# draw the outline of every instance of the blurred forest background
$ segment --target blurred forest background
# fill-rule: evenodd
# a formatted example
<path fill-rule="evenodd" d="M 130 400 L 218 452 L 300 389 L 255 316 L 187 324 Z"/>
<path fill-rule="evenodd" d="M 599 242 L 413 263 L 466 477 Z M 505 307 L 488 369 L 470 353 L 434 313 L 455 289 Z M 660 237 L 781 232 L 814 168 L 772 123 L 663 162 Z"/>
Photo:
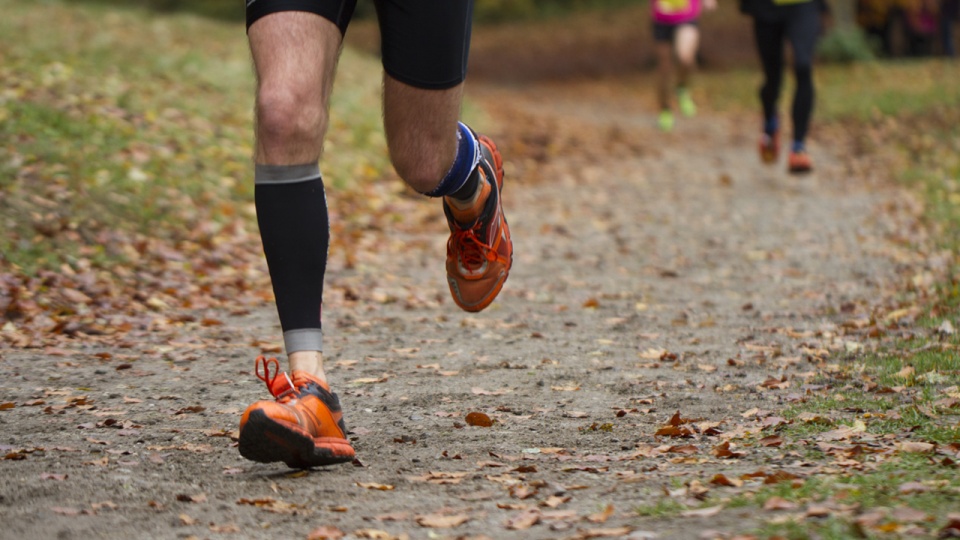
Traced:
<path fill-rule="evenodd" d="M 473 55 L 471 69 L 472 77 L 518 80 L 606 75 L 653 68 L 654 59 L 650 45 L 649 0 L 476 0 L 476 20 L 481 29 L 473 45 L 481 53 Z M 956 49 L 955 14 L 942 14 L 943 6 L 957 0 L 827 0 L 831 13 L 824 21 L 824 32 L 819 47 L 819 61 L 845 63 L 871 60 L 880 57 L 909 57 L 950 55 Z M 701 65 L 705 70 L 755 67 L 756 61 L 750 19 L 740 12 L 740 0 L 720 0 L 719 9 L 702 17 Z M 242 24 L 244 12 L 235 0 L 126 0 L 125 5 L 162 12 L 187 12 Z M 378 42 L 375 25 L 376 16 L 373 0 L 358 0 L 355 17 L 347 36 L 349 45 L 375 53 Z M 98 3 L 113 7 L 119 3 L 111 0 L 70 0 L 77 3 Z M 545 51 L 552 58 L 564 58 L 565 62 L 543 62 Z M 569 22 L 572 17 L 578 18 L 576 33 L 570 32 Z M 536 37 L 527 32 L 533 24 L 537 25 Z M 541 31 L 553 23 L 557 32 Z"/>

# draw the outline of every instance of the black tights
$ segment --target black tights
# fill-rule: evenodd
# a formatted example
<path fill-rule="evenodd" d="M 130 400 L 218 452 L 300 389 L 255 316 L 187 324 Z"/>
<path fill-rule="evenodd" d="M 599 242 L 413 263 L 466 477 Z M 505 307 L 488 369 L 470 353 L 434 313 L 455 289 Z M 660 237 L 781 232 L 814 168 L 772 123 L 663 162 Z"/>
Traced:
<path fill-rule="evenodd" d="M 756 42 L 764 73 L 764 82 L 760 90 L 760 94 L 765 120 L 775 117 L 777 113 L 777 103 L 781 89 L 784 65 L 784 41 L 789 40 L 793 54 L 793 68 L 796 80 L 796 89 L 792 106 L 793 140 L 803 142 L 807 134 L 814 105 L 815 95 L 812 72 L 812 66 L 816 43 L 820 25 L 819 12 L 815 2 L 805 2 L 784 7 L 784 16 L 772 21 L 755 19 L 754 24 Z"/>

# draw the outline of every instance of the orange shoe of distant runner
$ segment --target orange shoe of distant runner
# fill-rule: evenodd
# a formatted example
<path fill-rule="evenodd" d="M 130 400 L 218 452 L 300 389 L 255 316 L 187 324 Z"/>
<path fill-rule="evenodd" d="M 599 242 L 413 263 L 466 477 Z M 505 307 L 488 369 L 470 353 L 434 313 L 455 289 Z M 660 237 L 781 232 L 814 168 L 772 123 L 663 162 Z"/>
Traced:
<path fill-rule="evenodd" d="M 239 433 L 239 452 L 245 459 L 265 463 L 281 461 L 290 467 L 303 469 L 352 461 L 355 457 L 355 452 L 347 438 L 338 396 L 331 392 L 325 382 L 303 371 L 293 371 L 291 376 L 279 373 L 279 362 L 274 358 L 267 359 L 261 356 L 256 359 L 256 374 L 267 386 L 275 401 L 261 400 L 250 405 L 242 415 Z"/>
<path fill-rule="evenodd" d="M 813 168 L 811 159 L 809 155 L 806 151 L 801 150 L 797 152 L 790 152 L 788 159 L 788 172 L 792 174 L 803 174 L 811 172 Z"/>
<path fill-rule="evenodd" d="M 460 210 L 453 207 L 444 198 L 443 206 L 451 232 L 447 245 L 446 271 L 451 294 L 456 304 L 468 312 L 478 312 L 489 306 L 502 289 L 512 265 L 513 247 L 507 222 L 504 216 L 501 201 L 504 171 L 502 157 L 492 140 L 484 136 L 478 136 L 482 156 L 478 167 L 481 174 L 481 193 L 474 208 Z"/>
<path fill-rule="evenodd" d="M 773 164 L 778 160 L 779 154 L 779 134 L 775 132 L 773 135 L 765 133 L 761 135 L 761 139 L 759 145 L 759 152 L 762 164 Z"/>

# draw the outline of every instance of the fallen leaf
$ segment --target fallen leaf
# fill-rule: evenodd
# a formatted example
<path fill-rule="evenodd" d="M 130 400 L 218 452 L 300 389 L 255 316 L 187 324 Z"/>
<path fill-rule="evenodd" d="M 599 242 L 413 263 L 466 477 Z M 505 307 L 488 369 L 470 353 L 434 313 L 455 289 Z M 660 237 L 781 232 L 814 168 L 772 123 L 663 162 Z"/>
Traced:
<path fill-rule="evenodd" d="M 792 510 L 797 508 L 798 505 L 783 498 L 774 496 L 768 499 L 763 505 L 763 509 L 767 511 Z"/>
<path fill-rule="evenodd" d="M 501 395 L 509 393 L 511 391 L 508 389 L 503 389 L 495 391 L 488 391 L 478 387 L 475 387 L 470 390 L 475 395 L 490 395 L 492 396 L 497 395 Z"/>
<path fill-rule="evenodd" d="M 602 538 L 620 538 L 627 537 L 634 530 L 630 527 L 624 526 L 623 527 L 609 528 L 603 528 L 580 530 L 575 538 L 579 539 Z M 640 539 L 645 538 L 655 538 L 651 536 L 638 536 L 640 537 L 629 536 L 631 538 L 636 538 Z"/>
<path fill-rule="evenodd" d="M 717 473 L 709 482 L 710 484 L 723 486 L 734 487 L 740 487 L 743 485 L 743 481 L 737 478 L 729 478 L 721 473 Z"/>
<path fill-rule="evenodd" d="M 541 519 L 541 515 L 539 511 L 532 509 L 520 513 L 508 520 L 505 525 L 507 529 L 514 530 L 524 530 L 529 528 L 538 523 Z"/>
<path fill-rule="evenodd" d="M 462 514 L 449 515 L 431 514 L 416 517 L 416 521 L 420 526 L 430 528 L 455 528 L 467 522 L 471 519 L 468 515 Z"/>
<path fill-rule="evenodd" d="M 601 511 L 587 516 L 586 520 L 593 523 L 603 523 L 607 521 L 614 513 L 614 507 L 612 504 L 608 504 L 605 509 Z"/>
<path fill-rule="evenodd" d="M 737 458 L 742 457 L 744 453 L 731 450 L 731 444 L 729 441 L 725 441 L 719 445 L 715 447 L 711 450 L 711 454 L 723 459 L 733 458 Z"/>
<path fill-rule="evenodd" d="M 376 483 L 370 483 L 356 482 L 357 486 L 367 489 L 375 490 L 386 491 L 394 490 L 396 486 Z"/>
<path fill-rule="evenodd" d="M 898 492 L 902 495 L 913 494 L 918 493 L 922 493 L 930 491 L 932 489 L 930 487 L 920 482 L 907 482 L 899 485 Z"/>
<path fill-rule="evenodd" d="M 717 506 L 687 510 L 681 513 L 682 516 L 687 517 L 712 517 L 720 513 L 723 509 L 723 505 L 719 505 Z"/>
<path fill-rule="evenodd" d="M 897 447 L 900 452 L 917 453 L 927 453 L 932 452 L 936 449 L 936 445 L 931 443 L 908 441 L 900 443 Z"/>
<path fill-rule="evenodd" d="M 468 425 L 482 427 L 491 427 L 493 424 L 493 422 L 489 416 L 484 413 L 480 412 L 472 412 L 466 415 L 465 420 Z"/>
<path fill-rule="evenodd" d="M 775 435 L 765 437 L 759 440 L 760 446 L 769 447 L 773 447 L 780 446 L 783 442 L 782 437 Z"/>

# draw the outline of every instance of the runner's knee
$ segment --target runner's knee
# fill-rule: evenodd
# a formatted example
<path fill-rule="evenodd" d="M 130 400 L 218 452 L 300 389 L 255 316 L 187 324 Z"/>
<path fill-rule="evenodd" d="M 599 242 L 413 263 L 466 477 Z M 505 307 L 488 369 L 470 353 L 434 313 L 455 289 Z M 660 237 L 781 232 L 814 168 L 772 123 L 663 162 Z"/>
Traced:
<path fill-rule="evenodd" d="M 320 145 L 326 121 L 326 111 L 319 100 L 288 86 L 265 84 L 258 91 L 256 106 L 257 131 L 261 144 L 277 147 L 287 145 L 301 146 L 312 144 Z"/>
<path fill-rule="evenodd" d="M 431 158 L 425 159 L 426 156 L 408 152 L 398 152 L 391 155 L 391 160 L 397 173 L 407 184 L 420 193 L 426 193 L 434 189 L 450 167 L 452 155 L 445 159 L 438 159 L 439 154 L 430 153 Z"/>

